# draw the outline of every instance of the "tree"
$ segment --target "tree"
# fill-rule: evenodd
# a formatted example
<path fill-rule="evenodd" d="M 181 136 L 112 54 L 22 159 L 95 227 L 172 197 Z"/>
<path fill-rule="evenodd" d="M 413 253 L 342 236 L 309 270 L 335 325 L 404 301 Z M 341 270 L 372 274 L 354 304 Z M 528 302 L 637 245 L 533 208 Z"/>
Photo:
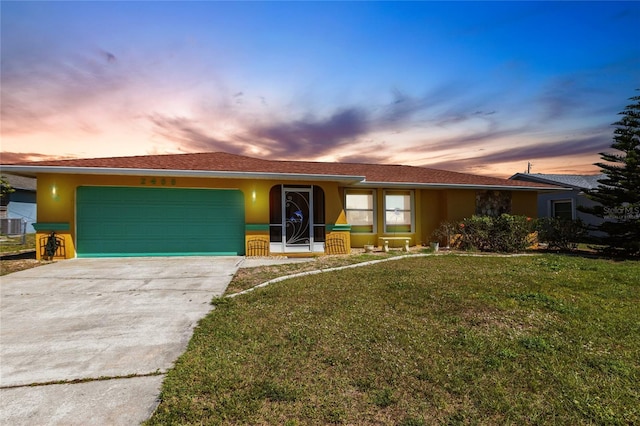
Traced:
<path fill-rule="evenodd" d="M 600 153 L 602 162 L 595 163 L 607 177 L 598 181 L 600 185 L 595 189 L 586 192 L 589 198 L 599 203 L 597 207 L 580 209 L 606 220 L 596 228 L 606 234 L 598 241 L 605 245 L 608 251 L 634 256 L 640 256 L 640 96 L 635 96 L 630 99 L 633 103 L 629 104 L 620 114 L 623 118 L 612 125 L 616 126 L 611 147 L 618 151 L 611 153 Z"/>
<path fill-rule="evenodd" d="M 2 205 L 6 205 L 8 202 L 8 195 L 13 192 L 15 191 L 10 184 L 6 179 L 4 176 L 0 176 L 0 200 Z"/>

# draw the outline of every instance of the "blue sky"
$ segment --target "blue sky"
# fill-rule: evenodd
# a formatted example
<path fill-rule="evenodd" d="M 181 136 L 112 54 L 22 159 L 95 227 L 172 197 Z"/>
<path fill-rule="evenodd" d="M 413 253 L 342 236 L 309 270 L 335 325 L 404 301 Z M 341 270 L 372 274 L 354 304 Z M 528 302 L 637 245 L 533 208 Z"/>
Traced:
<path fill-rule="evenodd" d="M 614 121 L 640 85 L 640 43 L 636 42 L 640 19 L 640 2 L 79 2 L 1 2 L 2 66 L 2 160 L 115 156 L 188 152 L 223 151 L 274 159 L 399 163 L 502 176 L 525 170 L 528 160 L 539 173 L 595 173 L 598 153 L 610 147 Z"/>

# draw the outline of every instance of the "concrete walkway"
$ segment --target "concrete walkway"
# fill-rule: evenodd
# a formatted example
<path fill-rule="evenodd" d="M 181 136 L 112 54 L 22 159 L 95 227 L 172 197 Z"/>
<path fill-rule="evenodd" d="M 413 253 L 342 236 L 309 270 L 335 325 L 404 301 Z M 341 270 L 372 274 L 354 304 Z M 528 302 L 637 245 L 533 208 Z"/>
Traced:
<path fill-rule="evenodd" d="M 213 297 L 222 295 L 243 259 L 239 257 L 176 257 L 170 258 L 76 259 L 54 263 L 0 277 L 0 425 L 134 425 L 146 420 L 155 408 L 164 374 L 184 350 L 198 321 L 212 309 L 210 302 Z"/>

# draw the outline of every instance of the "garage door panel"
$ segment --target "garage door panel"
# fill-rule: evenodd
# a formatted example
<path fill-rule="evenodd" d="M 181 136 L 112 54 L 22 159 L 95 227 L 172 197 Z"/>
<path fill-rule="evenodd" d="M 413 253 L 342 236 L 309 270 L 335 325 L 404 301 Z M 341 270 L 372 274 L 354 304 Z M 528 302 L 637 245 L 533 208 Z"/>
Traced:
<path fill-rule="evenodd" d="M 227 254 L 244 254 L 244 197 L 239 190 L 224 190 L 157 188 L 86 187 L 79 187 L 77 195 L 77 248 L 79 256 L 140 255 Z"/>

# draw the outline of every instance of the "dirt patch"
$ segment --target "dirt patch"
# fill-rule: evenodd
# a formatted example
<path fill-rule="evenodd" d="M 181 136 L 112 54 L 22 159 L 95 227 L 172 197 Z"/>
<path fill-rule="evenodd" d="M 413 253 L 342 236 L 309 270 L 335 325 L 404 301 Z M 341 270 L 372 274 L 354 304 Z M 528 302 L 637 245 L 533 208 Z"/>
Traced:
<path fill-rule="evenodd" d="M 32 268 L 46 264 L 52 262 L 40 261 L 33 259 L 14 259 L 10 260 L 0 260 L 0 275 L 6 275 L 15 272 Z"/>
<path fill-rule="evenodd" d="M 3 254 L 0 258 L 0 275 L 4 275 L 23 270 L 29 269 L 53 262 L 47 261 L 40 261 L 35 259 L 35 251 L 29 250 L 20 252 Z"/>

